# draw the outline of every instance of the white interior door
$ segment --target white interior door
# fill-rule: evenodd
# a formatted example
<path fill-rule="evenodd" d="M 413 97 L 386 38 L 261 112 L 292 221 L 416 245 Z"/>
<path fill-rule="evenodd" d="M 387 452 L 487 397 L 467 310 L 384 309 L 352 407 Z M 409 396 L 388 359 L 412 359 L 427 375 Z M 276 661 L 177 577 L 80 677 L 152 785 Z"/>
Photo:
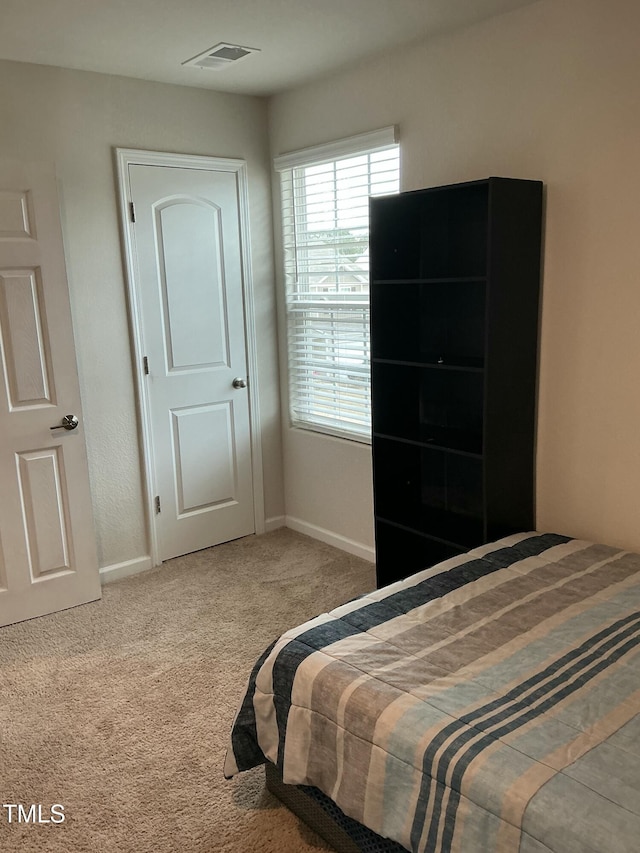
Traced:
<path fill-rule="evenodd" d="M 0 404 L 0 626 L 85 603 L 101 597 L 79 389 L 54 172 L 48 165 L 0 161 L 0 356 L 2 363 Z M 66 415 L 76 416 L 78 425 L 71 429 L 60 428 Z"/>
<path fill-rule="evenodd" d="M 146 411 L 149 428 L 154 525 L 160 561 L 255 532 L 249 395 L 243 300 L 243 271 L 237 172 L 129 163 L 128 188 L 134 212 L 130 225 L 133 273 L 144 353 Z"/>

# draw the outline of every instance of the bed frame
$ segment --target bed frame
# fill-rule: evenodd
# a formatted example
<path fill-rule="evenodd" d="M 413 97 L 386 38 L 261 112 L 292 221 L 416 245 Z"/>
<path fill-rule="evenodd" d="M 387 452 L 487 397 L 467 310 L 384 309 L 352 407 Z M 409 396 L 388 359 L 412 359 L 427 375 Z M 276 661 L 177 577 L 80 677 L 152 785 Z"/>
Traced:
<path fill-rule="evenodd" d="M 266 788 L 305 823 L 326 841 L 339 853 L 406 853 L 406 848 L 397 843 L 378 835 L 358 822 L 346 816 L 336 804 L 318 789 L 313 787 L 289 785 L 284 783 L 280 772 L 272 763 L 266 763 L 265 768 Z"/>

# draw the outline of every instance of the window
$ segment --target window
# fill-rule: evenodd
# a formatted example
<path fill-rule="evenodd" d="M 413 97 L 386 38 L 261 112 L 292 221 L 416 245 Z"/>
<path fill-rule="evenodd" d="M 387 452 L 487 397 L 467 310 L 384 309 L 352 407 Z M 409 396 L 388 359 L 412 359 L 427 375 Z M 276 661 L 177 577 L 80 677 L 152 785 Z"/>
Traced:
<path fill-rule="evenodd" d="M 399 149 L 395 140 L 395 127 L 276 158 L 275 165 L 281 174 L 286 311 L 288 348 L 290 418 L 293 426 L 369 442 L 371 427 L 369 308 L 369 264 L 368 253 L 369 219 L 368 199 L 370 195 L 397 193 L 399 189 Z"/>

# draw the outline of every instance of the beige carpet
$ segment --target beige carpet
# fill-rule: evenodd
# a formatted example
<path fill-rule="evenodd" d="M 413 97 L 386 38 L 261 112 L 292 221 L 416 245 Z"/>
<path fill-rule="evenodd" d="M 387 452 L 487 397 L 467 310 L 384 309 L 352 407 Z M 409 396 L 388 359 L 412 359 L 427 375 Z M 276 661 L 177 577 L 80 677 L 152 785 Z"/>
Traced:
<path fill-rule="evenodd" d="M 105 586 L 102 601 L 0 630 L 0 803 L 64 804 L 67 821 L 58 825 L 8 824 L 6 809 L 0 809 L 0 852 L 5 853 L 116 853 L 207 853 L 211 851 L 285 853 L 327 850 L 327 846 L 264 791 L 262 768 L 225 782 L 222 769 L 230 725 L 254 659 L 278 633 L 375 586 L 372 564 L 285 529 L 257 537 L 250 537 L 170 561 L 158 569 Z"/>

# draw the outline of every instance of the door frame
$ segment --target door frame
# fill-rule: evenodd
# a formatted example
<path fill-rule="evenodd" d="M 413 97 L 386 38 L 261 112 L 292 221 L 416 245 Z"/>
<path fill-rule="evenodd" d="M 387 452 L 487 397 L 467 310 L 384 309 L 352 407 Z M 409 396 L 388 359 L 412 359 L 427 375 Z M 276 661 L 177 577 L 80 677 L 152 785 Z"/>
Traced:
<path fill-rule="evenodd" d="M 151 413 L 148 386 L 145 377 L 143 360 L 146 353 L 143 334 L 141 304 L 137 272 L 137 253 L 134 232 L 130 216 L 130 199 L 128 171 L 130 165 L 158 166 L 233 173 L 237 176 L 242 273 L 243 312 L 248 374 L 249 410 L 254 523 L 256 533 L 265 533 L 265 520 L 260 413 L 257 388 L 258 360 L 256 343 L 254 293 L 251 261 L 247 169 L 245 160 L 122 148 L 115 148 L 119 209 L 131 332 L 135 361 L 135 372 L 141 440 L 143 453 L 147 527 L 151 559 L 154 567 L 160 563 L 155 507 L 156 484 L 151 425 Z"/>

